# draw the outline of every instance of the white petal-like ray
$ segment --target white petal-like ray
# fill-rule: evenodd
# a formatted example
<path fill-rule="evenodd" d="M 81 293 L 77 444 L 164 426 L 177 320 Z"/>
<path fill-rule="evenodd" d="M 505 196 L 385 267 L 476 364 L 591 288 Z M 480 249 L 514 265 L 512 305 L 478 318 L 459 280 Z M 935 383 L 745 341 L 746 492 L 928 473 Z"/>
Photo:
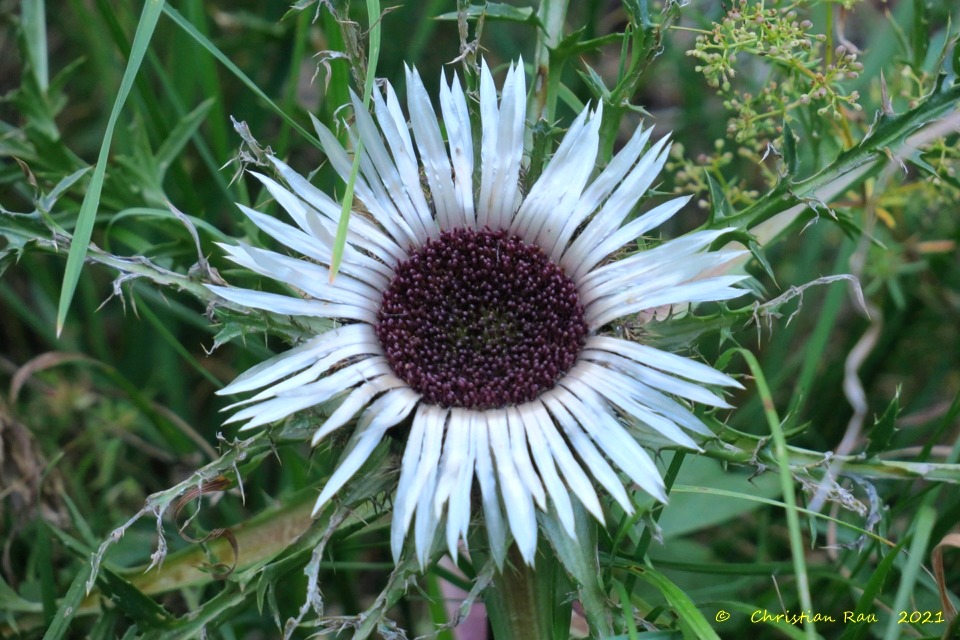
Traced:
<path fill-rule="evenodd" d="M 506 408 L 506 415 L 508 424 L 510 455 L 519 476 L 526 488 L 527 493 L 531 495 L 537 506 L 542 510 L 546 511 L 546 496 L 543 485 L 531 461 L 528 445 L 527 427 L 524 421 L 522 409 L 514 406 Z"/>
<path fill-rule="evenodd" d="M 305 178 L 294 171 L 290 167 L 274 156 L 269 157 L 285 181 L 299 198 L 326 220 L 337 224 L 341 214 L 341 205 L 313 185 Z M 360 215 L 352 215 L 349 226 L 348 238 L 355 242 L 362 239 L 362 243 L 373 249 L 378 256 L 391 267 L 399 261 L 406 259 L 407 254 L 397 243 L 375 225 Z M 309 233 L 317 225 L 310 223 L 312 215 L 308 215 L 302 220 L 295 218 L 295 222 L 305 231 Z"/>
<path fill-rule="evenodd" d="M 667 502 L 664 483 L 659 471 L 653 461 L 643 448 L 632 438 L 609 411 L 606 404 L 594 390 L 580 381 L 572 380 L 570 386 L 571 394 L 557 394 L 557 398 L 561 401 L 583 428 L 611 460 L 638 485 L 649 494 L 662 502 Z"/>
<path fill-rule="evenodd" d="M 473 178 L 474 164 L 472 132 L 465 95 L 455 71 L 448 88 L 444 75 L 441 76 L 440 104 L 447 134 L 450 157 L 453 168 L 457 205 L 450 215 L 452 224 L 466 228 L 476 228 L 476 216 L 474 208 Z"/>
<path fill-rule="evenodd" d="M 331 433 L 343 426 L 365 407 L 377 396 L 386 391 L 407 386 L 407 383 L 390 372 L 379 376 L 366 379 L 361 385 L 352 390 L 323 423 L 318 428 L 311 439 L 311 445 L 315 446 Z"/>
<path fill-rule="evenodd" d="M 320 228 L 322 238 L 313 232 L 306 232 L 281 222 L 275 218 L 260 213 L 243 205 L 237 205 L 257 227 L 282 244 L 320 263 L 329 265 L 332 259 L 332 248 L 333 233 L 328 233 L 315 213 L 308 214 Z M 392 275 L 392 269 L 382 262 L 373 259 L 356 250 L 349 241 L 345 246 L 340 272 L 355 278 L 369 285 L 378 291 L 386 288 Z M 327 243 L 326 236 L 332 241 Z M 382 251 L 381 255 L 389 255 Z"/>
<path fill-rule="evenodd" d="M 608 198 L 610 194 L 627 174 L 640 155 L 652 132 L 651 128 L 644 129 L 638 128 L 625 146 L 613 158 L 583 193 L 574 211 L 564 225 L 553 244 L 546 242 L 547 237 L 538 237 L 538 243 L 554 262 L 559 262 L 577 228 Z"/>
<path fill-rule="evenodd" d="M 349 304 L 338 304 L 317 300 L 299 298 L 266 292 L 212 285 L 204 285 L 219 296 L 233 303 L 251 308 L 266 310 L 280 315 L 307 316 L 322 318 L 339 318 L 356 320 L 370 324 L 376 323 L 376 311 L 368 307 Z"/>
<path fill-rule="evenodd" d="M 679 445 L 696 451 L 700 450 L 697 444 L 672 421 L 658 414 L 645 404 L 642 392 L 644 387 L 635 385 L 633 379 L 624 374 L 582 359 L 568 373 L 559 383 L 563 386 L 567 386 L 568 380 L 578 380 L 590 386 L 607 400 L 628 415 L 633 416 L 660 434 Z"/>
<path fill-rule="evenodd" d="M 570 392 L 560 387 L 555 387 L 541 396 L 544 403 L 560 425 L 577 455 L 581 458 L 592 476 L 602 485 L 627 513 L 632 513 L 633 507 L 620 479 L 604 458 L 599 453 L 578 422 L 568 411 L 558 398 L 568 396 Z"/>
<path fill-rule="evenodd" d="M 481 492 L 481 498 L 488 541 L 491 553 L 497 566 L 502 570 L 506 557 L 506 532 L 497 489 L 497 483 L 487 434 L 489 427 L 488 418 L 492 412 L 478 411 L 473 414 L 472 440 L 476 458 L 475 472 Z"/>
<path fill-rule="evenodd" d="M 638 274 L 658 268 L 670 268 L 670 266 L 682 266 L 686 257 L 703 250 L 715 240 L 732 230 L 728 228 L 719 230 L 711 230 L 694 232 L 670 241 L 650 250 L 638 252 L 633 255 L 599 267 L 577 281 L 578 287 L 581 291 L 619 276 L 631 281 Z"/>
<path fill-rule="evenodd" d="M 333 366 L 348 359 L 354 359 L 353 365 L 382 355 L 382 346 L 376 341 L 370 342 L 357 342 L 338 344 L 327 353 L 301 372 L 287 378 L 261 391 L 255 395 L 243 401 L 231 405 L 228 409 L 255 402 L 259 402 L 286 393 L 294 393 L 300 388 L 315 381 L 330 370 Z M 366 356 L 358 360 L 358 356 Z"/>
<path fill-rule="evenodd" d="M 426 414 L 428 405 L 421 403 L 417 408 L 405 444 L 404 452 L 401 461 L 401 471 L 393 506 L 393 514 L 391 528 L 391 551 L 395 562 L 399 562 L 407 529 L 414 514 L 414 507 L 419 496 L 411 494 L 411 486 L 415 477 L 423 466 L 421 462 L 423 457 L 422 452 L 426 427 L 428 420 Z"/>
<path fill-rule="evenodd" d="M 369 112 L 365 109 L 359 97 L 351 91 L 351 96 L 359 138 L 362 142 L 364 152 L 370 160 L 374 173 L 364 175 L 370 183 L 379 182 L 408 226 L 423 240 L 430 235 L 430 229 L 436 230 L 436 226 L 431 218 L 422 197 L 411 199 L 410 194 L 418 192 L 420 188 L 408 188 L 402 179 Z"/>
<path fill-rule="evenodd" d="M 405 450 L 401 478 L 408 477 L 408 484 L 404 486 L 402 491 L 398 488 L 395 501 L 395 509 L 392 539 L 396 558 L 397 545 L 401 545 L 415 513 L 422 501 L 423 493 L 431 477 L 435 477 L 440 459 L 444 431 L 448 414 L 448 410 L 432 405 L 420 404 L 414 424 L 420 423 L 423 433 L 420 444 L 413 446 L 408 442 Z M 414 449 L 411 460 L 417 461 L 407 465 L 406 456 L 409 449 Z"/>
<path fill-rule="evenodd" d="M 405 118 L 392 85 L 387 83 L 385 88 L 386 99 L 377 91 L 373 92 L 375 111 L 379 123 L 387 142 L 408 195 L 413 203 L 428 236 L 433 237 L 439 232 L 437 222 L 432 216 L 423 191 L 420 187 L 420 169 Z"/>
<path fill-rule="evenodd" d="M 511 447 L 507 410 L 494 410 L 487 413 L 487 427 L 490 448 L 495 459 L 498 482 L 511 532 L 525 561 L 532 566 L 536 549 L 537 529 L 533 500 L 525 482 L 521 480 L 514 458 L 514 453 Z"/>
<path fill-rule="evenodd" d="M 414 525 L 414 535 L 416 554 L 421 569 L 425 568 L 431 551 L 438 536 L 442 535 L 439 518 L 432 507 L 433 497 L 437 487 L 438 470 L 434 467 L 430 472 L 419 499 L 416 510 L 416 519 Z"/>
<path fill-rule="evenodd" d="M 451 411 L 451 427 L 448 431 L 448 436 L 453 429 L 452 425 L 457 425 L 458 430 L 462 430 L 462 436 L 459 440 L 464 449 L 457 454 L 461 463 L 456 469 L 448 499 L 446 539 L 449 553 L 455 561 L 457 557 L 459 540 L 466 544 L 471 510 L 471 498 L 476 458 L 475 439 L 472 434 L 475 422 L 475 412 L 471 410 L 455 409 Z M 440 500 L 444 486 L 442 479 L 438 482 L 440 488 L 437 492 L 437 498 L 435 502 L 439 507 L 436 511 L 437 518 L 441 514 L 442 504 Z"/>
<path fill-rule="evenodd" d="M 525 78 L 521 60 L 516 67 L 511 64 L 504 85 L 499 110 L 496 105 L 496 94 L 491 73 L 485 62 L 481 66 L 481 102 L 482 124 L 481 160 L 481 184 L 477 210 L 479 227 L 489 226 L 494 229 L 507 228 L 520 200 L 519 177 L 522 157 L 526 91 Z"/>
<path fill-rule="evenodd" d="M 695 303 L 727 300 L 737 298 L 745 294 L 745 290 L 731 286 L 748 278 L 747 274 L 737 276 L 723 276 L 699 280 L 671 287 L 662 288 L 647 295 L 639 295 L 634 291 L 629 291 L 594 302 L 585 309 L 584 318 L 591 328 L 597 329 L 616 319 L 660 306 L 681 303 Z"/>
<path fill-rule="evenodd" d="M 419 395 L 408 389 L 396 389 L 387 393 L 372 404 L 361 418 L 355 431 L 336 469 L 324 486 L 315 504 L 313 512 L 315 515 L 327 503 L 360 468 L 380 442 L 387 430 L 403 420 L 419 402 Z"/>
<path fill-rule="evenodd" d="M 595 246 L 587 248 L 584 262 L 580 267 L 581 273 L 587 273 L 613 252 L 641 236 L 648 231 L 659 226 L 669 219 L 689 201 L 690 197 L 672 199 L 654 208 L 613 232 Z"/>
<path fill-rule="evenodd" d="M 541 231 L 547 229 L 542 235 L 544 244 L 552 244 L 558 237 L 563 226 L 578 203 L 585 185 L 593 169 L 599 147 L 599 129 L 602 118 L 602 104 L 587 123 L 588 110 L 584 110 L 571 126 L 550 162 L 525 198 L 510 228 L 530 243 L 536 243 L 541 236 Z"/>
<path fill-rule="evenodd" d="M 369 190 L 369 195 L 365 197 L 358 189 L 357 193 L 371 210 L 379 210 L 381 214 L 402 221 L 405 225 L 414 235 L 416 246 L 424 244 L 429 237 L 429 233 L 416 216 L 414 212 L 409 210 L 409 203 L 405 202 L 398 196 L 403 206 L 397 204 L 391 196 L 390 189 L 375 167 L 369 151 L 366 147 L 362 145 L 359 132 L 352 128 L 347 130 L 354 148 L 360 150 L 360 159 L 359 164 L 360 174 L 364 179 L 364 187 Z"/>
<path fill-rule="evenodd" d="M 308 383 L 268 398 L 254 405 L 249 406 L 231 416 L 227 423 L 245 420 L 249 420 L 240 430 L 248 430 L 280 420 L 296 412 L 330 400 L 344 390 L 365 380 L 389 374 L 391 370 L 383 357 L 371 357 L 349 365 L 315 382 Z"/>
<path fill-rule="evenodd" d="M 705 384 L 743 388 L 741 384 L 733 378 L 707 365 L 685 357 L 670 353 L 642 344 L 609 336 L 590 336 L 583 345 L 587 349 L 603 350 L 629 358 L 640 364 Z"/>
<path fill-rule="evenodd" d="M 441 228 L 449 229 L 455 226 L 455 222 L 459 216 L 456 212 L 458 207 L 456 194 L 451 176 L 451 167 L 434 110 L 418 72 L 407 67 L 406 72 L 409 110 L 411 123 L 424 170 L 436 210 L 437 220 Z"/>
<path fill-rule="evenodd" d="M 580 465 L 574 458 L 566 443 L 556 429 L 555 423 L 539 399 L 527 405 L 535 405 L 535 410 L 533 414 L 537 420 L 540 433 L 549 449 L 549 454 L 559 469 L 567 485 L 588 511 L 600 522 L 604 522 L 603 512 L 592 484 Z"/>
<path fill-rule="evenodd" d="M 309 366 L 332 350 L 338 344 L 347 344 L 357 342 L 365 343 L 376 336 L 370 326 L 359 324 L 339 327 L 313 337 L 303 343 L 249 369 L 241 374 L 225 387 L 217 391 L 217 395 L 227 395 L 243 393 L 269 385 Z"/>
<path fill-rule="evenodd" d="M 663 138 L 652 146 L 606 201 L 600 210 L 571 244 L 560 260 L 560 264 L 573 279 L 577 280 L 589 271 L 584 267 L 591 248 L 596 246 L 617 230 L 659 173 L 667 158 L 668 152 L 665 148 L 668 138 Z"/>
<path fill-rule="evenodd" d="M 271 251 L 246 245 L 228 245 L 221 243 L 215 243 L 225 251 L 233 262 L 259 274 L 287 284 L 305 293 L 313 299 L 365 307 L 374 313 L 379 307 L 381 293 L 365 283 L 345 274 L 339 275 L 333 283 L 329 281 L 330 272 L 326 267 Z"/>
<path fill-rule="evenodd" d="M 541 403 L 535 401 L 521 405 L 517 409 L 525 431 L 525 436 L 529 441 L 532 454 L 546 491 L 547 496 L 553 503 L 557 511 L 559 519 L 567 534 L 576 539 L 574 514 L 568 490 L 558 474 L 554 460 L 544 435 L 540 428 L 539 412 L 545 411 Z"/>
<path fill-rule="evenodd" d="M 354 185 L 356 194 L 377 221 L 387 232 L 394 242 L 402 246 L 412 245 L 419 246 L 418 235 L 398 213 L 392 202 L 385 194 L 377 194 L 361 175 L 357 175 Z M 352 170 L 352 162 L 344 149 L 336 138 L 325 126 L 311 114 L 314 127 L 325 152 L 333 167 L 345 182 L 349 181 Z M 365 163 L 361 157 L 361 166 Z"/>
<path fill-rule="evenodd" d="M 339 210 L 336 217 L 328 217 L 322 216 L 297 195 L 289 191 L 273 179 L 256 172 L 249 173 L 257 178 L 297 224 L 308 233 L 318 240 L 325 249 L 312 257 L 330 265 L 329 255 L 333 247 L 336 229 L 339 219 Z M 348 230 L 348 242 L 344 257 L 348 263 L 355 263 L 380 272 L 389 277 L 392 273 L 392 265 L 379 263 L 354 249 L 353 243 L 369 241 Z M 377 239 L 383 241 L 383 246 L 388 252 L 399 250 L 381 234 Z"/>
<path fill-rule="evenodd" d="M 581 359 L 606 364 L 647 385 L 673 395 L 691 400 L 698 403 L 721 408 L 730 408 L 729 404 L 720 397 L 701 386 L 672 376 L 648 367 L 618 354 L 592 349 L 584 349 L 581 353 Z"/>
<path fill-rule="evenodd" d="M 708 252 L 710 253 L 677 254 L 678 264 L 658 261 L 650 261 L 636 265 L 636 270 L 632 272 L 623 272 L 611 274 L 607 279 L 598 279 L 588 285 L 582 285 L 580 289 L 581 304 L 587 307 L 600 298 L 631 292 L 638 297 L 649 293 L 667 289 L 682 283 L 701 278 L 715 269 L 729 262 L 743 252 Z"/>

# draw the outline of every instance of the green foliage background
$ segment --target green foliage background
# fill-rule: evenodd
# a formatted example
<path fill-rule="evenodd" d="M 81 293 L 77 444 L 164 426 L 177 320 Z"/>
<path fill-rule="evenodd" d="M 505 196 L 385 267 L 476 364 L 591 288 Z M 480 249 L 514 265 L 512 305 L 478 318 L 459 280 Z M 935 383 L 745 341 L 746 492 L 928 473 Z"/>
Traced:
<path fill-rule="evenodd" d="M 697 193 L 693 203 L 663 235 L 671 237 L 701 225 L 738 228 L 732 238 L 752 248 L 757 306 L 706 309 L 640 338 L 694 354 L 744 377 L 747 390 L 731 399 L 737 410 L 709 415 L 720 437 L 702 457 L 663 450 L 661 462 L 673 489 L 666 508 L 637 495 L 638 516 L 630 519 L 610 504 L 607 528 L 587 527 L 576 550 L 549 534 L 540 571 L 551 638 L 588 633 L 623 638 L 725 637 L 938 638 L 957 632 L 938 591 L 931 553 L 942 540 L 947 588 L 960 585 L 956 545 L 947 537 L 960 522 L 960 321 L 960 217 L 957 6 L 950 0 L 659 3 L 642 0 L 487 4 L 479 39 L 476 19 L 462 38 L 454 0 L 391 4 L 353 3 L 176 1 L 0 1 L 0 377 L 0 636 L 21 638 L 210 637 L 236 638 L 428 634 L 451 639 L 441 582 L 482 590 L 492 577 L 480 552 L 455 575 L 439 564 L 421 578 L 413 566 L 393 567 L 388 550 L 389 500 L 400 443 L 383 448 L 349 495 L 314 522 L 307 516 L 317 490 L 338 459 L 337 440 L 312 451 L 305 443 L 317 416 L 305 415 L 249 440 L 223 427 L 217 388 L 312 328 L 285 318 L 218 307 L 200 283 L 221 276 L 236 285 L 271 286 L 227 265 L 213 241 L 267 242 L 232 203 L 278 212 L 242 170 L 269 148 L 337 198 L 345 193 L 312 138 L 308 112 L 334 129 L 351 87 L 362 94 L 369 62 L 403 94 L 403 64 L 415 64 L 432 90 L 443 67 L 469 75 L 477 49 L 496 70 L 518 57 L 550 67 L 542 92 L 531 95 L 531 122 L 537 121 L 529 181 L 563 129 L 588 101 L 604 100 L 606 158 L 643 118 L 677 141 L 659 192 Z M 786 610 L 842 617 L 845 611 L 877 616 L 864 624 L 750 623 L 752 612 Z M 818 515 L 806 509 L 826 471 L 839 458 L 842 476 Z M 799 203 L 798 218 L 783 229 L 762 224 Z M 862 419 L 863 431 L 834 459 L 854 416 Z M 855 415 L 844 389 L 859 380 L 863 411 Z M 870 313 L 865 316 L 850 280 L 823 277 L 854 275 Z M 485 592 L 497 629 L 496 595 Z M 582 601 L 569 627 L 572 598 Z"/>

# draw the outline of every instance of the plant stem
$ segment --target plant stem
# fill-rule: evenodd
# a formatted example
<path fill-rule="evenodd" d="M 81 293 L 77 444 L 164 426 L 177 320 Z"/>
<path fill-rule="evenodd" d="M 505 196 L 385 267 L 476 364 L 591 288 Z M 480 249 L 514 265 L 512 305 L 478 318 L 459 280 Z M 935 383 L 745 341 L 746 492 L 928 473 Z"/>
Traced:
<path fill-rule="evenodd" d="M 496 640 L 551 640 L 553 636 L 553 618 L 552 613 L 556 604 L 553 598 L 553 590 L 544 575 L 538 575 L 537 570 L 526 565 L 514 546 L 508 553 L 508 562 L 502 571 L 495 572 L 492 585 L 484 592 L 484 599 Z"/>

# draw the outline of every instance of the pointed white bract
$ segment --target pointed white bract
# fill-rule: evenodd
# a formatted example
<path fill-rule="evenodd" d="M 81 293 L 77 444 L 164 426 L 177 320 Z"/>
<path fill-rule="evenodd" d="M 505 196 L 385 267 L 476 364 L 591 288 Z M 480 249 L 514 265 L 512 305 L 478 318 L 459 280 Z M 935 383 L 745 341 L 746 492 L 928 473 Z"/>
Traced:
<path fill-rule="evenodd" d="M 520 183 L 524 153 L 526 83 L 522 62 L 509 67 L 499 100 L 489 67 L 481 66 L 477 128 L 471 125 L 466 95 L 457 76 L 441 78 L 440 122 L 417 70 L 407 69 L 407 117 L 391 85 L 374 93 L 372 115 L 354 95 L 355 123 L 348 132 L 354 147 L 362 149 L 355 191 L 363 212 L 351 216 L 340 274 L 330 283 L 329 272 L 340 205 L 278 159 L 271 158 L 283 183 L 253 173 L 290 217 L 292 225 L 241 206 L 257 227 L 302 258 L 244 245 L 223 246 L 230 261 L 291 287 L 290 295 L 211 285 L 210 289 L 233 304 L 277 313 L 328 319 L 343 323 L 242 374 L 220 394 L 256 394 L 241 401 L 230 420 L 250 429 L 283 419 L 295 412 L 333 401 L 326 420 L 317 427 L 313 445 L 350 424 L 353 430 L 337 468 L 322 488 L 314 511 L 319 511 L 353 478 L 391 428 L 408 426 L 392 520 L 391 550 L 398 561 L 409 539 L 421 566 L 431 560 L 434 544 L 442 539 L 453 557 L 466 547 L 470 522 L 482 513 L 490 553 L 501 567 L 512 538 L 525 562 L 534 564 L 538 536 L 537 511 L 552 514 L 568 534 L 575 537 L 573 499 L 602 522 L 604 505 L 596 489 L 630 514 L 634 486 L 665 502 L 665 485 L 653 460 L 634 438 L 640 428 L 682 447 L 699 449 L 692 435 L 711 436 L 690 406 L 729 407 L 716 388 L 740 386 L 734 379 L 702 363 L 611 335 L 610 323 L 660 307 L 730 299 L 741 295 L 740 276 L 715 275 L 746 252 L 706 250 L 727 230 L 698 231 L 615 261 L 610 257 L 674 215 L 689 199 L 669 200 L 636 217 L 630 216 L 665 164 L 670 145 L 664 137 L 649 146 L 651 129 L 639 130 L 602 170 L 596 170 L 602 109 L 585 109 L 571 126 L 540 176 L 524 196 Z M 428 402 L 395 364 L 379 336 L 383 298 L 400 268 L 423 248 L 458 229 L 473 233 L 504 233 L 538 249 L 573 285 L 586 328 L 573 364 L 529 400 L 486 407 Z M 329 129 L 313 120 L 331 165 L 346 182 L 353 160 Z"/>

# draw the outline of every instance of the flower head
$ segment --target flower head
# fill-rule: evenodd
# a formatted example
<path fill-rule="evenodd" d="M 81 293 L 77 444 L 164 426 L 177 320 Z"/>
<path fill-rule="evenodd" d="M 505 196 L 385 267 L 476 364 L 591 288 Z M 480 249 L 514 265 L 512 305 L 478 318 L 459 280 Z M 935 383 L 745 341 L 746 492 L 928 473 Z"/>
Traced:
<path fill-rule="evenodd" d="M 398 559 L 412 524 L 417 558 L 425 564 L 441 523 L 451 555 L 466 538 L 476 478 L 492 554 L 502 564 L 510 532 L 526 562 L 533 563 L 537 538 L 536 511 L 552 507 L 565 530 L 574 536 L 573 498 L 602 522 L 596 483 L 629 513 L 634 509 L 618 471 L 656 499 L 666 501 L 664 484 L 653 461 L 631 434 L 643 428 L 683 447 L 698 448 L 688 432 L 711 435 L 687 404 L 728 407 L 723 399 L 703 386 L 739 386 L 732 378 L 704 364 L 609 334 L 611 322 L 659 307 L 735 298 L 741 276 L 710 275 L 743 252 L 706 250 L 725 230 L 699 231 L 616 260 L 610 257 L 675 214 L 688 199 L 673 199 L 627 221 L 667 159 L 667 139 L 649 145 L 651 129 L 639 130 L 602 170 L 596 170 L 602 109 L 584 110 L 571 125 L 550 162 L 526 195 L 520 190 L 526 89 L 522 65 L 510 66 L 499 101 L 487 66 L 480 69 L 480 158 L 476 158 L 467 100 L 457 77 L 442 79 L 440 101 L 446 140 L 416 69 L 407 71 L 409 126 L 392 86 L 374 94 L 375 116 L 368 113 L 354 95 L 356 121 L 349 131 L 355 148 L 362 149 L 356 193 L 365 210 L 351 215 L 341 272 L 331 284 L 328 267 L 341 206 L 275 157 L 271 160 L 287 185 L 254 173 L 291 217 L 296 227 L 242 206 L 257 227 L 304 258 L 297 258 L 242 244 L 223 247 L 233 262 L 291 286 L 301 295 L 290 296 L 221 286 L 209 288 L 233 303 L 284 314 L 332 319 L 341 324 L 242 374 L 220 393 L 235 394 L 258 390 L 232 418 L 251 430 L 336 398 L 341 402 L 315 432 L 314 444 L 356 419 L 353 433 L 337 467 L 317 498 L 318 511 L 349 481 L 391 429 L 409 423 L 393 514 L 392 549 Z M 349 154 L 323 125 L 314 123 L 332 166 L 345 181 L 352 170 Z"/>

